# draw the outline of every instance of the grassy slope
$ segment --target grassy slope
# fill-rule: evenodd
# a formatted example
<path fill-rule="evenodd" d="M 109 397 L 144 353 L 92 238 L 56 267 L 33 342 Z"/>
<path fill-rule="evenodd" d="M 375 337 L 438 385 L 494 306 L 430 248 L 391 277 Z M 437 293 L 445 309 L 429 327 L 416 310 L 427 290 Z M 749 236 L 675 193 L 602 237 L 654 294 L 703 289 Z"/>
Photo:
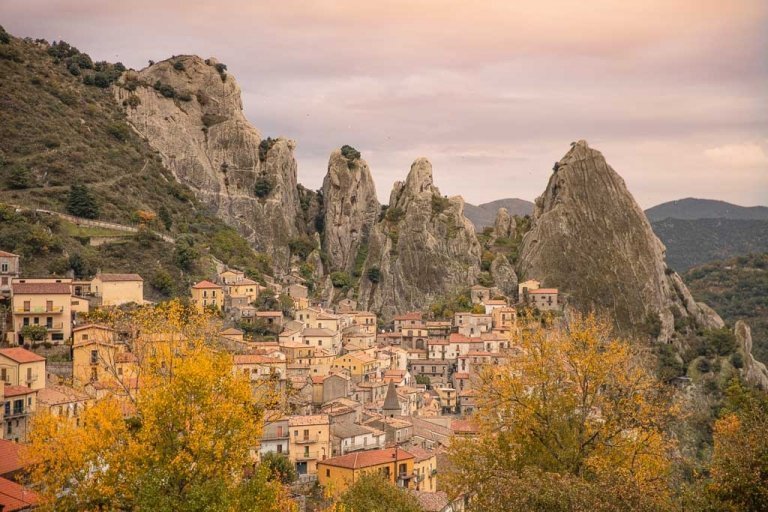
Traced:
<path fill-rule="evenodd" d="M 16 214 L 6 208 L 0 219 L 0 249 L 19 252 L 27 275 L 67 271 L 70 257 L 80 255 L 90 273 L 94 270 L 139 272 L 148 282 L 159 272 L 171 277 L 174 286 L 150 290 L 150 296 L 157 298 L 185 292 L 188 283 L 210 273 L 211 262 L 209 254 L 232 264 L 251 268 L 254 274 L 269 269 L 266 261 L 251 250 L 246 241 L 212 215 L 202 209 L 189 189 L 175 181 L 154 150 L 128 126 L 121 108 L 107 89 L 83 85 L 82 76 L 72 76 L 64 62 L 59 62 L 47 53 L 47 44 L 13 38 L 0 46 L 0 203 L 65 211 L 70 183 L 86 183 L 98 201 L 100 219 L 131 224 L 140 210 L 158 213 L 162 205 L 173 218 L 169 234 L 176 236 L 187 233 L 193 237 L 202 256 L 188 271 L 182 272 L 175 264 L 172 246 L 155 239 L 131 236 L 123 243 L 94 248 L 83 245 L 76 237 L 80 234 L 72 226 L 36 215 Z M 10 177 L 20 169 L 28 176 L 28 188 L 11 190 Z M 162 224 L 156 220 L 152 228 L 164 231 Z"/>
<path fill-rule="evenodd" d="M 751 326 L 754 345 L 753 354 L 759 360 L 768 363 L 768 253 L 763 253 L 714 262 L 693 268 L 684 275 L 684 279 L 695 298 L 712 306 L 730 325 L 737 320 L 745 320 Z"/>

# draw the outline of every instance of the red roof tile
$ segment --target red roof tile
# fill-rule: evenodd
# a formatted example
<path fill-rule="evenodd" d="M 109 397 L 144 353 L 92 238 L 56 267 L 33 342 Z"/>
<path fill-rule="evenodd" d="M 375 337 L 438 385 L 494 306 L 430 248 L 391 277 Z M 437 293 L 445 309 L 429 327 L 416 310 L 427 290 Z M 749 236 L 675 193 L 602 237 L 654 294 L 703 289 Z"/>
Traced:
<path fill-rule="evenodd" d="M 323 461 L 318 461 L 317 464 L 352 469 L 359 469 L 398 461 L 403 461 L 415 458 L 414 455 L 402 449 L 394 448 L 385 448 L 387 449 L 361 451 L 327 459 Z"/>
<path fill-rule="evenodd" d="M 199 282 L 192 286 L 193 289 L 221 289 L 222 287 L 214 283 L 207 280 L 204 280 Z"/>
<path fill-rule="evenodd" d="M 11 441 L 0 439 L 0 475 L 5 475 L 16 471 L 24 467 L 21 461 L 21 445 L 18 444 Z"/>
<path fill-rule="evenodd" d="M 143 279 L 140 275 L 133 273 L 120 274 L 118 273 L 104 273 L 96 275 L 96 277 L 100 278 L 102 282 L 112 282 L 135 281 L 143 281 Z"/>
<path fill-rule="evenodd" d="M 42 283 L 17 282 L 12 284 L 12 290 L 14 294 L 38 294 L 55 295 L 62 294 L 71 295 L 71 283 L 58 283 L 56 282 Z"/>
<path fill-rule="evenodd" d="M 0 250 L 0 257 L 19 257 L 18 255 L 8 252 Z"/>
<path fill-rule="evenodd" d="M 12 512 L 30 509 L 37 505 L 38 501 L 38 497 L 33 491 L 29 490 L 18 484 L 4 478 L 0 478 L 0 504 L 3 512 Z"/>
<path fill-rule="evenodd" d="M 21 347 L 0 349 L 0 355 L 4 356 L 18 363 L 25 363 L 45 361 L 45 357 L 39 355 Z"/>
<path fill-rule="evenodd" d="M 4 393 L 5 397 L 13 397 L 35 393 L 38 391 L 25 386 L 5 385 L 4 389 Z"/>

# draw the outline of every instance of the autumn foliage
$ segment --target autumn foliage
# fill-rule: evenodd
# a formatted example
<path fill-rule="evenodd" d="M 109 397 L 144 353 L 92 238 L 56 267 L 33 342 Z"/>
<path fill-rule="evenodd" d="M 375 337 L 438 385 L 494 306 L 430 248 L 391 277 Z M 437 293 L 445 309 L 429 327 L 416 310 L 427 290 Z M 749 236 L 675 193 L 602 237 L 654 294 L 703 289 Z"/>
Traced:
<path fill-rule="evenodd" d="M 638 351 L 629 343 L 615 337 L 609 323 L 593 316 L 574 316 L 564 325 L 546 330 L 532 323 L 511 340 L 516 352 L 510 355 L 505 364 L 490 367 L 481 373 L 475 418 L 481 433 L 477 439 L 455 439 L 450 448 L 451 468 L 447 478 L 454 494 L 465 493 L 472 496 L 472 510 L 543 510 L 552 511 L 665 510 L 670 504 L 668 480 L 672 440 L 665 435 L 666 427 L 674 417 L 676 409 Z"/>
<path fill-rule="evenodd" d="M 246 376 L 233 374 L 231 355 L 217 348 L 214 334 L 218 329 L 212 319 L 173 302 L 162 306 L 145 308 L 111 318 L 113 325 L 124 335 L 138 362 L 127 383 L 114 374 L 114 390 L 85 412 L 79 427 L 50 415 L 40 415 L 35 418 L 28 455 L 32 462 L 31 480 L 43 499 L 43 508 L 51 510 L 151 510 L 155 511 L 218 510 L 291 510 L 293 506 L 279 482 L 270 481 L 268 472 L 254 466 L 251 453 L 260 438 L 266 404 L 255 399 Z"/>

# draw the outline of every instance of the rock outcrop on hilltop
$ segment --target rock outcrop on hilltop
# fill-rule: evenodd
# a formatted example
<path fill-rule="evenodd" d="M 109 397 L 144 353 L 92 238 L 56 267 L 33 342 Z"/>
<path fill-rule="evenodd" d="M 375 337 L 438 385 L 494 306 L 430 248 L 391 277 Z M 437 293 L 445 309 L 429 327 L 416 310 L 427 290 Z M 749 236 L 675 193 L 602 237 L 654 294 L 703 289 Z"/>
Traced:
<path fill-rule="evenodd" d="M 353 148 L 346 146 L 341 150 L 336 150 L 331 154 L 326 175 L 323 184 L 323 204 L 324 228 L 323 247 L 331 271 L 354 271 L 357 258 L 360 266 L 364 263 L 365 251 L 372 230 L 377 221 L 381 208 L 376 195 L 375 186 L 368 165 Z"/>
<path fill-rule="evenodd" d="M 236 80 L 225 72 L 225 67 L 213 59 L 203 60 L 195 56 L 179 56 L 152 65 L 138 72 L 127 71 L 121 79 L 123 87 L 114 87 L 117 100 L 124 105 L 129 122 L 160 154 L 167 168 L 171 170 L 178 181 L 190 187 L 204 204 L 219 217 L 235 228 L 259 250 L 271 255 L 276 266 L 284 270 L 288 267 L 290 254 L 287 242 L 300 232 L 301 215 L 297 186 L 297 172 L 293 141 L 282 139 L 262 139 L 260 133 L 247 120 L 242 111 L 241 92 Z"/>
<path fill-rule="evenodd" d="M 499 208 L 494 224 L 493 233 L 494 238 L 509 238 L 514 237 L 516 230 L 516 224 L 515 219 L 511 216 L 506 208 Z"/>
<path fill-rule="evenodd" d="M 474 285 L 480 273 L 481 250 L 472 224 L 463 214 L 464 201 L 460 196 L 445 198 L 433 183 L 432 166 L 424 157 L 413 162 L 406 181 L 395 183 L 385 215 L 371 233 L 368 254 L 359 292 L 361 307 L 381 312 L 385 319 L 398 312 L 426 307 L 434 298 Z"/>
<path fill-rule="evenodd" d="M 768 390 L 768 369 L 765 364 L 755 359 L 752 354 L 752 348 L 753 344 L 750 327 L 744 321 L 740 320 L 736 322 L 734 329 L 738 347 L 744 353 L 744 364 L 741 371 L 746 381 L 758 386 L 764 390 Z"/>
<path fill-rule="evenodd" d="M 539 279 L 547 286 L 556 287 L 567 294 L 570 305 L 581 310 L 595 309 L 612 315 L 621 329 L 627 332 L 658 334 L 658 340 L 670 341 L 677 325 L 693 325 L 702 328 L 720 327 L 724 323 L 710 308 L 695 302 L 679 276 L 666 266 L 664 259 L 665 248 L 654 234 L 644 214 L 628 191 L 622 178 L 608 165 L 600 152 L 589 147 L 584 140 L 573 144 L 571 150 L 557 163 L 544 193 L 536 201 L 532 228 L 523 238 L 519 263 L 519 275 L 526 279 Z"/>

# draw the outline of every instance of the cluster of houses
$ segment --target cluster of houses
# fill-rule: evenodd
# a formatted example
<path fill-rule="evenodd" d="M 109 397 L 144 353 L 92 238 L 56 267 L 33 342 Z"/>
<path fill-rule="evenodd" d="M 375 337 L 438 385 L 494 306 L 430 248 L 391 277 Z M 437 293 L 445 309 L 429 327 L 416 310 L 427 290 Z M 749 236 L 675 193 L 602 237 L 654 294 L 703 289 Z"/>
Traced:
<path fill-rule="evenodd" d="M 225 322 L 218 339 L 233 353 L 233 372 L 247 376 L 257 394 L 266 382 L 282 396 L 280 411 L 270 411 L 261 440 L 252 447 L 255 458 L 271 452 L 282 454 L 294 465 L 301 481 L 316 481 L 333 493 L 341 493 L 361 474 L 375 470 L 415 495 L 427 510 L 462 511 L 463 501 L 450 501 L 438 485 L 439 468 L 447 446 L 455 436 L 472 436 L 476 428 L 469 419 L 475 407 L 476 377 L 486 365 L 497 365 L 516 352 L 510 341 L 520 305 L 490 289 L 476 285 L 470 292 L 475 306 L 471 312 L 458 312 L 449 320 L 434 320 L 421 311 L 396 316 L 385 330 L 374 312 L 358 310 L 355 301 L 346 299 L 332 308 L 311 303 L 306 286 L 296 282 L 282 286 L 274 282 L 259 284 L 235 269 L 224 269 L 213 280 L 197 282 L 190 290 L 192 304 L 199 308 L 220 310 Z M 10 307 L 5 338 L 9 348 L 0 348 L 0 442 L 26 442 L 30 416 L 41 408 L 79 423 L 82 411 L 103 396 L 127 396 L 138 389 L 137 368 L 140 356 L 112 327 L 93 323 L 79 323 L 79 315 L 93 308 L 143 302 L 143 280 L 136 274 L 99 274 L 89 281 L 60 278 L 32 279 L 20 277 L 18 256 L 0 251 L 0 290 Z M 70 379 L 53 379 L 45 358 L 24 347 L 34 343 L 68 344 L 71 353 Z M 535 280 L 519 284 L 519 300 L 544 311 L 560 308 L 558 290 L 542 288 Z M 255 303 L 264 290 L 291 298 L 291 313 L 261 310 Z M 252 339 L 242 327 L 258 323 L 276 333 L 271 339 Z M 125 415 L 131 415 L 130 402 L 125 400 Z M 2 502 L 3 477 L 0 473 L 0 506 Z"/>

